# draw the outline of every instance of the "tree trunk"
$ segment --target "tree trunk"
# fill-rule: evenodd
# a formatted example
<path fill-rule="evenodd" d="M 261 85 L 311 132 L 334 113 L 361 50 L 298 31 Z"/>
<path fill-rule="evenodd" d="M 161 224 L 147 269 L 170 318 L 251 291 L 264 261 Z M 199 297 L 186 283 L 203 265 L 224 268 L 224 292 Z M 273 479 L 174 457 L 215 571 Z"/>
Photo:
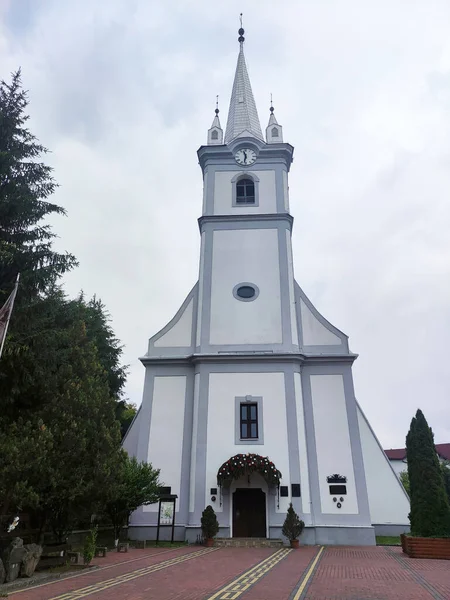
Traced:
<path fill-rule="evenodd" d="M 37 542 L 39 545 L 43 545 L 44 541 L 45 533 L 45 529 L 47 522 L 47 515 L 46 511 L 44 511 L 41 516 L 39 530 L 37 536 Z"/>

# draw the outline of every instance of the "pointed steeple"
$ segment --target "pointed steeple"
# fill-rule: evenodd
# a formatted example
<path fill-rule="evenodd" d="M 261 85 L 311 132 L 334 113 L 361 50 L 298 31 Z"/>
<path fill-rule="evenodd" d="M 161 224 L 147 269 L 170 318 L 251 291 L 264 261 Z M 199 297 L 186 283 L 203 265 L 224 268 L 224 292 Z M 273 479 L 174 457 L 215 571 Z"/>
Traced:
<path fill-rule="evenodd" d="M 222 130 L 219 118 L 218 97 L 217 95 L 216 99 L 216 103 L 215 116 L 211 127 L 208 131 L 208 135 L 207 144 L 210 145 L 219 145 L 223 144 L 223 130 Z"/>
<path fill-rule="evenodd" d="M 241 27 L 238 32 L 239 36 L 238 40 L 240 44 L 240 48 L 234 82 L 232 91 L 225 137 L 225 145 L 238 137 L 254 137 L 262 141 L 264 141 L 254 98 L 248 74 L 245 60 L 243 47 L 244 39 L 244 29 Z"/>
<path fill-rule="evenodd" d="M 282 126 L 279 125 L 276 118 L 274 113 L 274 109 L 272 101 L 272 96 L 271 101 L 269 122 L 266 131 L 266 141 L 268 144 L 273 143 L 279 143 L 283 142 Z"/>

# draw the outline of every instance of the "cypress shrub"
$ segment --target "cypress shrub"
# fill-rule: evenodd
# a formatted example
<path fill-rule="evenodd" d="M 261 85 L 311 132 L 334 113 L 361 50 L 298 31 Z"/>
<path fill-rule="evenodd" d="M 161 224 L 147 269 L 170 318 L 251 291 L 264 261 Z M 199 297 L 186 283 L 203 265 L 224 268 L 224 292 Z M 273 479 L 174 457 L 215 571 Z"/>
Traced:
<path fill-rule="evenodd" d="M 406 449 L 410 490 L 411 510 L 409 516 L 411 527 L 412 536 L 429 537 L 443 537 L 450 536 L 450 507 L 445 488 L 443 474 L 435 448 L 433 433 L 420 408 L 411 422 L 411 426 L 406 438 Z"/>

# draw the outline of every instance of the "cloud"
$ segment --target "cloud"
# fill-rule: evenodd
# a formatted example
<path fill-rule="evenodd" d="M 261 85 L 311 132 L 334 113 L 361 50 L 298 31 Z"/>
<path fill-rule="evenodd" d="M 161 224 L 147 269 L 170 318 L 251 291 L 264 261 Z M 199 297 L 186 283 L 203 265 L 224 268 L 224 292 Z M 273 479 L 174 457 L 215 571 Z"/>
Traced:
<path fill-rule="evenodd" d="M 449 149 L 450 45 L 448 34 L 450 6 L 446 0 L 361 3 L 355 0 L 327 1 L 241 2 L 112 0 L 96 3 L 80 0 L 76 4 L 49 0 L 38 3 L 10 1 L 1 5 L 0 34 L 1 77 L 22 65 L 25 86 L 30 90 L 31 130 L 53 151 L 49 158 L 60 186 L 55 199 L 68 210 L 69 217 L 51 222 L 60 237 L 57 247 L 75 253 L 81 266 L 65 279 L 68 292 L 100 295 L 112 314 L 115 331 L 124 344 L 131 370 L 126 392 L 133 401 L 140 403 L 144 370 L 137 358 L 146 351 L 147 340 L 173 316 L 198 276 L 199 235 L 196 220 L 201 210 L 202 183 L 195 150 L 204 142 L 213 116 L 215 95 L 219 93 L 224 128 L 237 54 L 237 16 L 243 10 L 248 66 L 263 128 L 268 117 L 269 96 L 272 91 L 277 115 L 287 140 L 295 146 L 295 158 L 290 177 L 291 210 L 295 219 L 293 242 L 296 279 L 324 316 L 350 336 L 351 349 L 360 355 L 354 366 L 356 395 L 385 447 L 402 445 L 412 414 L 421 406 L 441 443 L 450 439 L 449 399 L 450 377 L 446 359 L 447 335 L 450 324 L 450 243 L 448 233 L 450 214 L 450 153 Z"/>

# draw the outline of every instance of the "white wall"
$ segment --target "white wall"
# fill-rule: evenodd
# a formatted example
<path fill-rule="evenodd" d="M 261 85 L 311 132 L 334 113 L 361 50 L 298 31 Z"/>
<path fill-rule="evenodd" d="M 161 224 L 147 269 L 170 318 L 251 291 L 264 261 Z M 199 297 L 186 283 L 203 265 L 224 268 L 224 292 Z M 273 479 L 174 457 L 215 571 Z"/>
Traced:
<path fill-rule="evenodd" d="M 292 344 L 298 346 L 299 341 L 298 340 L 297 321 L 294 285 L 294 278 L 293 259 L 291 237 L 290 231 L 286 230 L 286 245 L 287 249 L 288 271 L 289 300 L 290 309 L 291 337 Z"/>
<path fill-rule="evenodd" d="M 148 454 L 148 460 L 156 468 L 161 468 L 160 480 L 166 485 L 171 487 L 171 493 L 180 496 L 182 449 L 185 406 L 186 376 L 169 376 L 167 377 L 154 377 L 154 384 Z M 158 512 L 158 503 L 144 507 L 144 511 Z"/>
<path fill-rule="evenodd" d="M 407 463 L 406 459 L 404 460 L 400 460 L 390 459 L 390 463 L 398 477 L 402 471 L 407 471 Z M 444 459 L 442 458 L 438 455 L 439 462 L 444 462 Z"/>
<path fill-rule="evenodd" d="M 289 196 L 288 179 L 288 175 L 286 171 L 283 171 L 283 180 L 284 200 L 284 207 L 286 212 L 289 212 Z"/>
<path fill-rule="evenodd" d="M 398 477 L 402 471 L 407 471 L 407 463 L 402 460 L 390 460 L 390 464 L 397 475 Z"/>
<path fill-rule="evenodd" d="M 215 173 L 214 204 L 214 214 L 218 214 L 222 215 L 229 214 L 249 214 L 276 213 L 276 198 L 275 171 L 265 171 L 249 170 L 247 173 L 256 175 L 259 179 L 259 206 L 246 205 L 234 207 L 232 205 L 232 186 L 236 184 L 231 182 L 234 177 L 244 173 L 241 171 L 220 171 Z"/>
<path fill-rule="evenodd" d="M 408 515 L 410 508 L 409 501 L 396 475 L 391 468 L 389 462 L 377 440 L 359 406 L 357 408 L 363 456 L 367 485 L 371 518 L 372 524 L 392 524 L 409 525 Z"/>
<path fill-rule="evenodd" d="M 296 402 L 297 425 L 300 463 L 301 489 L 301 495 L 302 509 L 303 513 L 308 514 L 311 512 L 310 505 L 310 492 L 309 475 L 305 425 L 301 379 L 300 373 L 294 373 L 295 394 Z"/>
<path fill-rule="evenodd" d="M 203 204 L 202 213 L 205 214 L 206 212 L 207 193 L 208 187 L 208 172 L 206 171 L 204 175 L 203 186 Z"/>
<path fill-rule="evenodd" d="M 322 513 L 335 514 L 358 514 L 358 507 L 347 414 L 345 399 L 344 384 L 342 375 L 310 375 L 318 469 Z M 347 477 L 347 494 L 340 510 L 337 506 L 329 492 L 328 476 L 336 473 Z"/>
<path fill-rule="evenodd" d="M 210 344 L 266 344 L 282 342 L 280 285 L 278 233 L 276 229 L 249 229 L 247 230 L 216 230 L 213 235 L 213 250 L 210 337 Z M 233 288 L 242 281 L 256 284 L 260 291 L 258 298 L 251 302 L 241 302 L 233 296 Z"/>
<path fill-rule="evenodd" d="M 196 342 L 196 346 L 200 346 L 201 337 L 201 333 L 203 302 L 204 275 L 205 242 L 206 235 L 204 231 L 201 235 L 200 263 L 199 268 L 198 304 L 197 311 L 197 327 Z"/>
<path fill-rule="evenodd" d="M 301 319 L 303 335 L 303 345 L 338 345 L 342 343 L 340 338 L 325 327 L 310 310 L 303 300 L 300 298 Z"/>
<path fill-rule="evenodd" d="M 192 298 L 178 321 L 162 336 L 154 342 L 154 347 L 186 347 L 191 345 L 192 331 L 193 305 L 193 298 Z"/>
<path fill-rule="evenodd" d="M 200 374 L 196 372 L 194 379 L 194 392 L 193 413 L 193 417 L 191 453 L 190 478 L 189 505 L 189 512 L 194 512 L 195 508 L 195 494 L 197 447 L 198 416 L 199 410 L 199 390 Z"/>
<path fill-rule="evenodd" d="M 141 416 L 142 412 L 140 409 L 127 432 L 122 444 L 123 447 L 129 455 L 130 457 L 137 456 L 137 449 L 139 433 L 139 430 L 141 426 Z"/>
<path fill-rule="evenodd" d="M 221 465 L 232 456 L 239 453 L 255 453 L 269 458 L 281 472 L 283 476 L 282 485 L 290 485 L 285 399 L 284 373 L 211 373 L 209 377 L 209 395 L 207 443 L 206 484 L 205 506 L 211 503 L 209 491 L 211 487 L 217 487 L 217 472 Z M 248 395 L 263 396 L 263 415 L 264 445 L 235 445 L 235 397 Z M 277 512 L 286 513 L 290 498 L 280 498 L 280 507 Z M 218 512 L 223 512 L 217 501 L 213 508 Z"/>

